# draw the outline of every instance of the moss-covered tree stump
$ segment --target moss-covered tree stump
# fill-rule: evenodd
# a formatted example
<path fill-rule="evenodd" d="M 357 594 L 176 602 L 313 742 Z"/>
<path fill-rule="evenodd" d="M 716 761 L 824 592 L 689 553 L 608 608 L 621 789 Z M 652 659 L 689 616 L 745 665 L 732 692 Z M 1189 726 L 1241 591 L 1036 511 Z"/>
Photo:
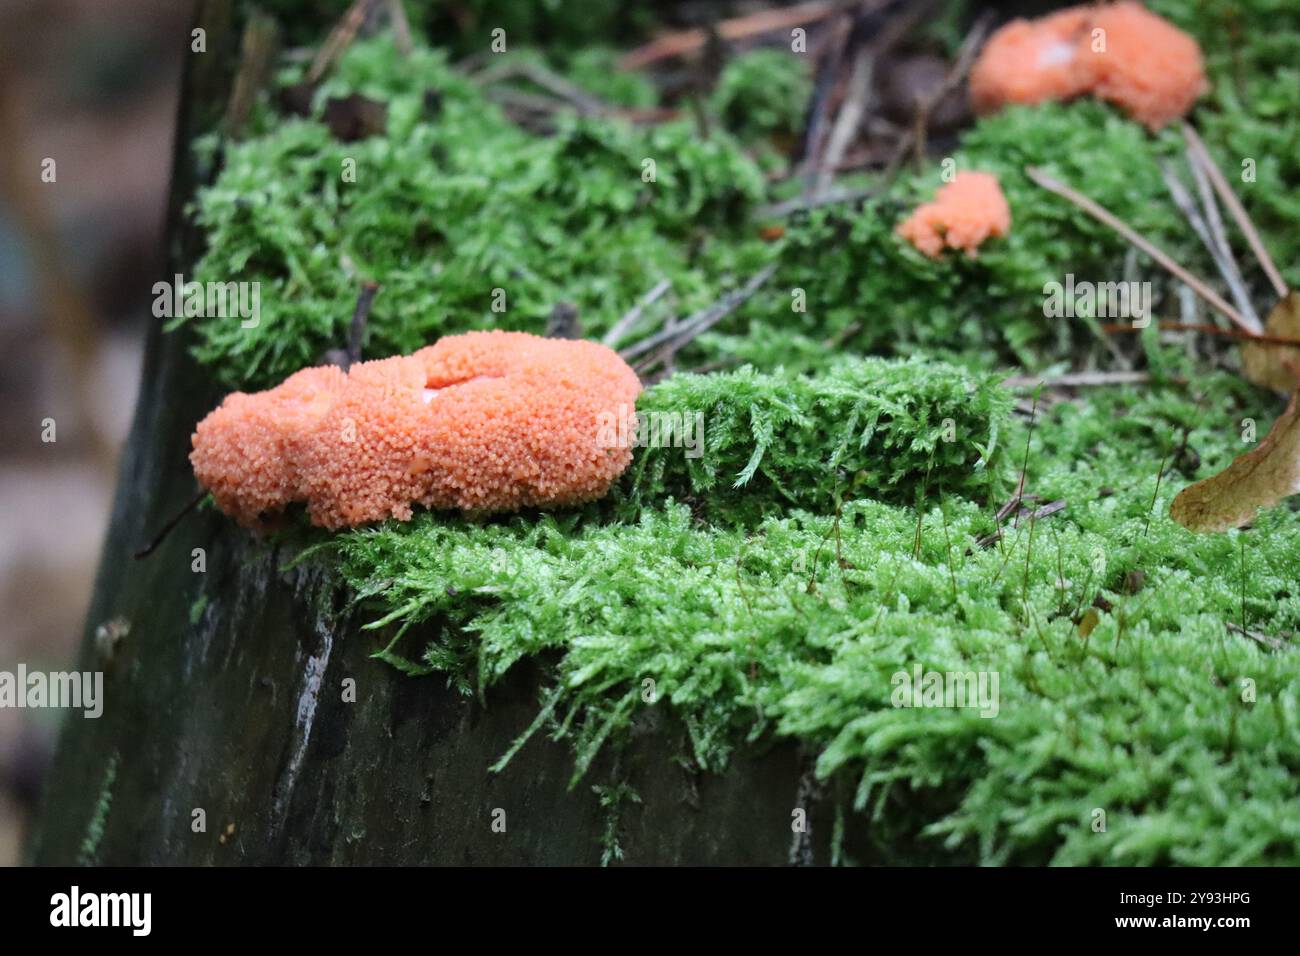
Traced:
<path fill-rule="evenodd" d="M 539 688 L 536 671 L 525 666 L 481 701 L 458 692 L 439 677 L 413 678 L 370 656 L 381 644 L 339 609 L 347 602 L 327 575 L 311 569 L 283 570 L 293 553 L 255 539 L 210 509 L 187 516 L 147 558 L 132 557 L 195 493 L 187 456 L 193 424 L 215 405 L 223 390 L 188 356 L 193 340 L 184 330 L 165 334 L 159 319 L 150 330 L 138 407 L 120 468 L 119 485 L 77 667 L 106 672 L 104 716 L 97 720 L 70 718 L 64 728 L 29 851 L 36 864 L 258 864 L 599 863 L 615 823 L 626 859 L 640 863 L 781 863 L 812 850 L 791 825 L 795 809 L 814 810 L 807 829 L 826 842 L 829 822 L 799 789 L 806 767 L 790 743 L 739 761 L 728 775 L 702 775 L 676 764 L 658 734 L 646 733 L 624 760 L 623 777 L 636 783 L 640 804 L 595 791 L 589 781 L 570 788 L 572 764 L 567 747 L 537 739 L 497 775 L 488 769 L 534 719 Z M 206 53 L 192 53 L 187 66 L 171 202 L 171 271 L 189 274 L 201 244 L 180 212 L 209 173 L 190 150 L 195 137 L 216 127 L 229 98 L 243 21 L 225 2 L 207 2 L 196 23 L 206 30 Z"/>
<path fill-rule="evenodd" d="M 1281 505 L 1233 534 L 1193 534 L 1167 516 L 1178 487 L 1222 469 L 1282 406 L 1225 366 L 1225 342 L 1192 354 L 1151 328 L 1122 340 L 1043 308 L 1048 284 L 1070 273 L 1092 280 L 1129 274 L 1127 243 L 1032 182 L 1024 167 L 1051 169 L 1202 274 L 1213 266 L 1164 190 L 1161 166 L 1183 150 L 1175 130 L 1154 135 L 1105 104 L 1087 101 L 1014 107 L 964 129 L 956 163 L 998 174 L 1013 212 L 1012 232 L 967 257 L 926 258 L 897 236 L 895 223 L 939 182 L 939 167 L 903 174 L 862 201 L 809 210 L 761 232 L 770 203 L 799 184 L 763 176 L 808 80 L 781 50 L 728 64 L 707 109 L 718 122 L 706 140 L 688 115 L 649 125 L 568 113 L 540 131 L 500 108 L 477 81 L 422 44 L 400 59 L 385 36 L 354 42 L 301 119 L 281 94 L 229 110 L 244 21 L 215 0 L 202 6 L 208 53 L 190 57 L 176 165 L 169 273 L 263 284 L 263 321 L 255 330 L 205 316 L 150 331 L 145 376 L 78 666 L 106 671 L 104 717 L 67 722 L 30 852 L 37 862 L 818 863 L 1292 864 L 1297 861 L 1300 511 Z M 293 515 L 276 535 L 256 537 L 209 508 L 191 513 L 144 559 L 132 555 L 193 498 L 190 431 L 227 390 L 265 388 L 345 343 L 359 286 L 378 281 L 363 356 L 406 353 L 442 335 L 495 324 L 540 334 L 559 303 L 576 304 L 587 336 L 600 338 L 657 283 L 669 282 L 680 314 L 706 311 L 739 287 L 753 294 L 675 356 L 678 366 L 724 370 L 667 376 L 638 399 L 638 411 L 682 427 L 703 418 L 698 457 L 673 440 L 641 448 L 610 496 L 584 509 L 477 520 L 443 513 L 326 534 Z M 1237 3 L 1264 42 L 1245 45 L 1200 3 L 1153 2 L 1203 43 L 1217 92 L 1196 117 L 1224 169 L 1256 155 L 1259 181 L 1241 192 L 1294 284 L 1294 156 L 1274 144 L 1300 135 L 1299 85 L 1273 82 L 1300 42 L 1278 28 L 1273 0 Z M 561 66 L 628 111 L 662 105 L 646 78 L 613 72 L 609 49 Z M 1002 379 L 1106 368 L 1121 358 L 1139 384 L 1079 389 L 1073 375 L 1018 403 Z M 389 127 L 359 139 L 330 130 L 321 97 L 383 99 Z M 912 693 L 932 678 L 997 688 L 988 702 Z M 294 43 L 325 35 L 331 23 L 289 3 Z M 1146 271 L 1165 313 L 1178 304 L 1174 285 Z M 207 137 L 244 114 L 246 137 Z M 508 313 L 485 305 L 501 285 L 511 287 Z M 642 179 L 645 157 L 657 157 L 658 179 Z"/>

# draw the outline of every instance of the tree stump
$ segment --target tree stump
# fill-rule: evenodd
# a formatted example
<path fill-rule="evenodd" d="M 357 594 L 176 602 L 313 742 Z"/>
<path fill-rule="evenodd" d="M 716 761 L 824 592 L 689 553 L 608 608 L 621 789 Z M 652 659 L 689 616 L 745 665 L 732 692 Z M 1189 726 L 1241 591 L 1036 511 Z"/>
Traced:
<path fill-rule="evenodd" d="M 28 852 L 37 864 L 598 864 L 614 823 L 626 861 L 636 863 L 787 863 L 826 859 L 831 827 L 826 806 L 818 809 L 806 762 L 791 744 L 736 758 L 727 774 L 695 774 L 675 763 L 663 729 L 650 727 L 622 757 L 621 771 L 641 796 L 613 819 L 592 787 L 598 772 L 571 790 L 572 757 L 567 747 L 536 736 L 499 775 L 488 770 L 536 715 L 541 675 L 526 664 L 481 702 L 463 696 L 438 677 L 411 678 L 370 657 L 377 641 L 342 609 L 348 601 L 327 574 L 309 566 L 283 570 L 292 554 L 250 535 L 210 509 L 189 514 L 150 556 L 137 560 L 132 555 L 196 494 L 187 456 L 193 427 L 221 398 L 214 381 L 189 357 L 190 331 L 164 332 L 157 318 L 149 331 L 138 407 L 120 465 L 117 493 L 76 668 L 105 671 L 103 717 L 67 717 Z M 189 274 L 202 241 L 181 211 L 211 174 L 191 148 L 196 135 L 218 128 L 236 83 L 243 20 L 228 0 L 201 3 L 197 25 L 206 31 L 206 52 L 189 53 L 183 86 L 170 200 L 168 274 Z M 791 825 L 809 813 L 808 833 Z"/>

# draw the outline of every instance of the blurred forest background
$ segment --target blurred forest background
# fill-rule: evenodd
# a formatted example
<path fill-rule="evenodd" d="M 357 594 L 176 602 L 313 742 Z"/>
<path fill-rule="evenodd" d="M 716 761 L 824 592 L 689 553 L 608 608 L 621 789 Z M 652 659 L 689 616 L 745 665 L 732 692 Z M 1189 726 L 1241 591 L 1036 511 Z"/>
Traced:
<path fill-rule="evenodd" d="M 161 242 L 183 51 L 192 5 L 186 0 L 4 0 L 0 5 L 0 516 L 0 668 L 66 669 L 76 652 L 111 501 L 116 460 L 132 414 L 152 286 L 161 273 Z M 24 826 L 52 748 L 61 711 L 0 708 L 0 866 L 18 863 Z M 56 182 L 41 183 L 41 163 L 55 157 Z M 55 419 L 55 443 L 41 441 L 44 419 Z"/>

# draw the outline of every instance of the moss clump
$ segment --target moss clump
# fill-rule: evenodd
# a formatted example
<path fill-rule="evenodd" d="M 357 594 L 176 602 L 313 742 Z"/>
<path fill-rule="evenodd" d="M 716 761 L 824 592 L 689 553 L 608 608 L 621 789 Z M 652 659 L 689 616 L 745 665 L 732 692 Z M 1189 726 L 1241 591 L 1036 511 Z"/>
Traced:
<path fill-rule="evenodd" d="M 709 107 L 728 129 L 744 140 L 754 140 L 774 136 L 794 136 L 801 130 L 812 85 L 806 59 L 787 50 L 757 50 L 731 60 L 724 66 L 709 100 Z"/>
<path fill-rule="evenodd" d="M 199 281 L 259 281 L 262 312 L 257 328 L 243 328 L 239 318 L 191 318 L 199 335 L 197 354 L 232 387 L 267 386 L 343 344 L 361 280 L 372 279 L 384 286 L 372 309 L 366 357 L 412 351 L 444 334 L 493 326 L 541 333 L 552 309 L 562 300 L 577 305 L 587 333 L 602 332 L 661 278 L 669 278 L 684 310 L 712 301 L 766 253 L 759 240 L 737 241 L 735 228 L 763 188 L 759 168 L 724 134 L 700 141 L 687 122 L 640 128 L 619 121 L 565 119 L 555 137 L 531 137 L 508 121 L 471 82 L 451 71 L 442 56 L 425 50 L 396 62 L 384 37 L 355 46 L 316 98 L 317 116 L 327 98 L 355 91 L 388 104 L 387 133 L 351 143 L 337 142 L 319 120 L 261 118 L 262 134 L 226 148 L 224 169 L 214 185 L 200 194 L 197 215 L 210 244 L 195 273 Z M 342 174 L 355 165 L 355 183 Z"/>
<path fill-rule="evenodd" d="M 998 438 L 1009 411 L 1010 397 L 997 387 L 995 376 L 977 376 L 952 366 L 916 360 L 905 362 L 870 359 L 844 361 L 815 376 L 757 373 L 753 368 L 707 375 L 677 375 L 646 391 L 637 403 L 643 429 L 656 444 L 642 449 L 623 483 L 623 494 L 639 506 L 668 497 L 698 502 L 700 510 L 715 519 L 748 522 L 795 506 L 830 513 L 838 501 L 868 496 L 905 502 L 944 492 L 987 498 L 995 471 L 987 467 L 1000 450 Z M 701 424 L 704 438 L 694 450 L 683 448 L 682 428 Z"/>
<path fill-rule="evenodd" d="M 921 351 L 967 363 L 1013 357 L 1033 366 L 1064 349 L 1078 350 L 1092 340 L 1088 318 L 1065 320 L 1044 318 L 1044 285 L 1073 273 L 1078 280 L 1111 281 L 1122 277 L 1127 242 L 1073 207 L 1041 189 L 1024 175 L 1025 165 L 1038 165 L 1096 199 L 1185 262 L 1197 264 L 1203 254 L 1172 203 L 1159 200 L 1166 193 L 1158 160 L 1172 151 L 1174 133 L 1155 139 L 1102 103 L 1081 102 L 1009 109 L 980 121 L 964 138 L 961 149 L 951 157 L 957 170 L 972 169 L 998 174 L 1014 220 L 1009 237 L 985 243 L 974 260 L 955 254 L 931 261 L 894 233 L 895 226 L 915 205 L 930 198 L 941 183 L 942 168 L 904 177 L 888 192 L 866 201 L 860 209 L 829 206 L 799 217 L 788 229 L 774 286 L 806 292 L 805 309 L 792 312 L 790 297 L 761 299 L 745 312 L 749 328 L 717 343 L 759 365 L 769 365 L 792 352 L 813 364 L 824 351 L 823 340 L 834 337 L 850 348 L 905 354 Z"/>
<path fill-rule="evenodd" d="M 1284 507 L 1270 512 L 1247 534 L 1194 536 L 1166 518 L 1165 503 L 1183 481 L 1223 464 L 1241 449 L 1236 422 L 1257 413 L 1228 378 L 1208 379 L 1205 407 L 1175 390 L 1119 391 L 1087 405 L 1063 404 L 1041 413 L 1029 445 L 1028 491 L 1068 501 L 1064 512 L 1009 528 L 1002 542 L 981 548 L 995 509 L 953 496 L 915 508 L 849 499 L 835 518 L 794 510 L 747 529 L 700 525 L 683 505 L 645 511 L 635 524 L 602 524 L 554 516 L 477 525 L 427 515 L 334 539 L 343 574 L 383 624 L 401 623 L 400 636 L 385 656 L 415 672 L 444 671 L 467 692 L 489 688 L 523 657 L 537 657 L 551 677 L 537 720 L 518 746 L 540 731 L 573 743 L 579 777 L 603 748 L 624 746 L 640 713 L 660 708 L 700 767 L 719 770 L 745 741 L 793 737 L 821 754 L 817 768 L 865 816 L 847 816 L 849 840 L 864 827 L 919 837 L 952 860 L 1121 864 L 1300 863 L 1293 769 L 1300 761 L 1295 652 L 1273 652 L 1226 629 L 1230 621 L 1288 642 L 1300 626 L 1300 517 Z M 922 669 L 999 675 L 998 715 L 987 719 L 975 709 L 894 707 L 895 674 Z M 1156 477 L 1185 426 L 1202 465 Z M 1096 625 L 1086 636 L 1076 624 L 1090 608 Z M 1092 830 L 1097 808 L 1106 814 L 1105 832 Z M 1023 446 L 1023 423 L 1008 437 Z"/>

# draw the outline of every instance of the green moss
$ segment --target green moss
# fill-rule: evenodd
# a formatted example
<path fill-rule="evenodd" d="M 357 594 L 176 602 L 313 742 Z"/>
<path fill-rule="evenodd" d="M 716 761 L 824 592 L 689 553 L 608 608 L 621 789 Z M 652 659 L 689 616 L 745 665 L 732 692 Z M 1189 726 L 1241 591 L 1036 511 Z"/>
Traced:
<path fill-rule="evenodd" d="M 268 386 L 344 343 L 360 282 L 371 278 L 384 286 L 371 311 L 365 354 L 369 357 L 412 351 L 444 334 L 491 326 L 539 332 L 557 302 L 575 303 L 588 334 L 604 331 L 660 278 L 669 278 L 684 310 L 707 305 L 765 253 L 759 240 L 735 241 L 738 224 L 763 187 L 760 171 L 726 135 L 700 141 L 686 122 L 639 128 L 618 121 L 565 119 L 555 137 L 531 137 L 508 122 L 471 82 L 449 70 L 442 56 L 424 50 L 396 64 L 383 38 L 356 45 L 317 97 L 318 113 L 328 97 L 355 91 L 388 103 L 388 134 L 344 144 L 316 120 L 262 118 L 263 135 L 227 147 L 222 175 L 199 198 L 197 216 L 208 237 L 208 251 L 195 270 L 198 281 L 259 281 L 262 310 L 258 327 L 244 328 L 239 318 L 195 318 L 199 356 L 231 387 Z M 504 311 L 493 311 L 495 289 L 504 290 Z M 355 163 L 355 183 L 342 177 L 347 162 Z M 647 159 L 655 162 L 653 182 L 645 174 Z"/>
<path fill-rule="evenodd" d="M 1287 508 L 1275 509 L 1243 535 L 1196 536 L 1166 518 L 1167 498 L 1193 475 L 1220 467 L 1241 449 L 1237 421 L 1252 410 L 1230 379 L 1207 380 L 1209 416 L 1179 390 L 1119 391 L 1087 405 L 1061 404 L 1040 416 L 1029 448 L 1028 491 L 1068 501 L 1064 512 L 1011 529 L 1002 543 L 980 548 L 994 507 L 952 496 L 930 501 L 920 510 L 875 501 L 847 500 L 837 517 L 794 510 L 744 530 L 700 525 L 684 506 L 645 511 L 632 526 L 551 516 L 477 525 L 422 515 L 410 523 L 342 534 L 335 542 L 344 576 L 378 611 L 376 626 L 401 622 L 404 632 L 390 654 L 411 646 L 424 669 L 446 673 L 467 692 L 488 688 L 525 656 L 545 661 L 552 680 L 531 733 L 572 741 L 579 778 L 604 747 L 622 747 L 640 710 L 661 707 L 682 730 L 691 759 L 716 771 L 748 740 L 790 737 L 819 751 L 818 774 L 844 782 L 854 805 L 950 854 L 990 862 L 1209 864 L 1300 861 L 1300 832 L 1290 823 L 1300 805 L 1289 776 L 1300 763 L 1294 653 L 1271 653 L 1225 627 L 1230 621 L 1284 640 L 1300 626 L 1300 519 Z M 974 710 L 894 708 L 892 676 L 919 663 L 926 670 L 998 673 L 999 716 L 985 720 Z M 1200 470 L 1156 476 L 1187 425 Z M 1097 612 L 1097 627 L 1085 639 L 1074 622 L 1090 606 Z M 1097 807 L 1107 814 L 1104 834 L 1091 829 Z M 1241 700 L 1246 678 L 1254 682 L 1255 703 Z M 848 828 L 869 825 L 854 814 Z"/>
<path fill-rule="evenodd" d="M 261 280 L 262 327 L 198 319 L 199 355 L 231 386 L 268 385 L 342 342 L 361 278 L 380 280 L 365 355 L 407 352 L 445 333 L 490 326 L 540 331 L 555 302 L 576 302 L 588 335 L 599 335 L 660 278 L 671 279 L 678 315 L 712 302 L 775 256 L 780 268 L 764 290 L 678 356 L 681 368 L 721 360 L 755 366 L 723 374 L 673 376 L 641 396 L 641 413 L 703 415 L 706 439 L 699 459 L 674 446 L 643 448 L 611 497 L 580 511 L 473 522 L 432 513 L 330 537 L 322 548 L 386 638 L 377 656 L 413 675 L 440 674 L 465 693 L 486 693 L 525 657 L 536 661 L 547 679 L 536 720 L 497 767 L 540 732 L 573 744 L 576 784 L 601 753 L 627 747 L 635 719 L 655 707 L 691 762 L 718 771 L 740 747 L 793 739 L 813 753 L 837 805 L 836 859 L 864 832 L 887 858 L 1003 863 L 1300 863 L 1296 634 L 1300 626 L 1300 516 L 1279 506 L 1242 533 L 1194 536 L 1167 519 L 1172 494 L 1242 453 L 1241 419 L 1272 420 L 1277 403 L 1142 336 L 1152 385 L 1092 392 L 1014 419 L 991 371 L 1012 360 L 1036 369 L 1079 365 L 1102 349 L 1092 317 L 1045 319 L 1045 282 L 1124 278 L 1125 242 L 1023 176 L 1035 164 L 1094 197 L 1199 274 L 1213 269 L 1165 193 L 1159 163 L 1182 152 L 1175 130 L 1152 136 L 1105 105 L 1087 101 L 1008 110 L 977 122 L 952 155 L 956 168 L 997 172 L 1012 208 L 1013 232 L 970 258 L 924 259 L 893 233 L 896 222 L 940 184 L 940 166 L 908 174 L 859 208 L 833 207 L 791 217 L 781 243 L 759 242 L 752 213 L 769 191 L 750 150 L 790 130 L 802 79 L 785 53 L 759 53 L 730 63 L 710 101 L 724 128 L 703 141 L 687 121 L 646 128 L 565 117 L 550 138 L 521 131 L 435 52 L 395 60 L 381 39 L 356 44 L 317 99 L 358 91 L 389 104 L 387 134 L 341 145 L 315 120 L 285 120 L 260 107 L 249 141 L 226 147 L 224 173 L 197 204 L 210 244 L 198 278 Z M 1249 157 L 1258 177 L 1239 189 L 1293 282 L 1299 282 L 1300 97 L 1294 12 L 1279 0 L 1152 3 L 1203 40 L 1215 89 L 1195 118 L 1229 176 Z M 998 711 L 894 707 L 894 675 L 912 669 L 999 675 Z M 611 54 L 558 44 L 547 61 L 614 104 L 651 106 L 654 94 L 639 78 L 612 75 Z M 1048 518 L 1022 518 L 991 544 L 995 510 L 1016 483 L 1023 460 L 1033 507 L 1064 501 Z M 607 812 L 606 860 L 618 859 L 618 811 L 636 796 L 620 780 L 596 791 Z M 1156 312 L 1173 315 L 1172 287 L 1139 255 L 1136 277 L 1157 281 Z M 1283 642 L 1276 652 L 1227 628 L 1232 623 Z M 951 46 L 962 35 L 951 15 L 931 31 Z M 506 289 L 508 310 L 490 312 L 491 290 Z M 357 160 L 357 183 L 339 179 L 346 158 Z M 912 359 L 847 361 L 845 351 Z M 656 160 L 657 182 L 641 179 L 646 158 Z"/>
<path fill-rule="evenodd" d="M 709 106 L 727 128 L 746 141 L 775 135 L 792 136 L 801 131 L 807 102 L 811 94 L 812 83 L 808 70 L 807 58 L 787 50 L 764 49 L 751 52 L 733 59 L 725 65 L 711 94 Z"/>
<path fill-rule="evenodd" d="M 116 782 L 120 761 L 120 755 L 114 752 L 108 761 L 99 792 L 78 853 L 78 865 L 89 866 L 94 864 L 97 858 L 99 847 L 103 837 L 108 815 L 111 809 L 114 787 Z"/>
<path fill-rule="evenodd" d="M 668 496 L 700 502 L 699 509 L 716 519 L 752 522 L 757 515 L 780 513 L 793 506 L 831 513 L 837 501 L 870 495 L 895 501 L 910 501 L 946 491 L 984 498 L 996 490 L 988 464 L 1001 450 L 997 440 L 1011 402 L 990 376 L 974 376 L 956 367 L 918 361 L 892 362 L 874 359 L 845 361 L 816 376 L 762 375 L 749 368 L 723 374 L 674 376 L 644 393 L 637 406 L 652 446 L 642 449 L 623 483 L 623 495 L 639 506 Z M 691 450 L 691 424 L 701 423 L 704 440 Z"/>
<path fill-rule="evenodd" d="M 624 805 L 628 803 L 640 803 L 641 799 L 638 793 L 625 783 L 609 785 L 594 785 L 591 790 L 597 795 L 606 820 L 602 838 L 602 865 L 607 867 L 610 863 L 623 860 L 624 853 L 619 840 L 619 826 Z"/>

